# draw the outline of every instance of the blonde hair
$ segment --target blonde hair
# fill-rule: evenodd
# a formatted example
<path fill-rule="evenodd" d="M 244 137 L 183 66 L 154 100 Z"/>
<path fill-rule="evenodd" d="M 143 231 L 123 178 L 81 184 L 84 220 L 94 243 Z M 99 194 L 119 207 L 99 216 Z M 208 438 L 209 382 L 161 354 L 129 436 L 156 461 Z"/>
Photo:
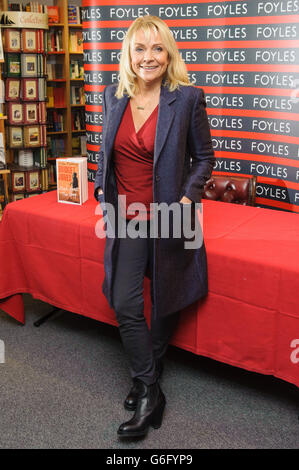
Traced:
<path fill-rule="evenodd" d="M 168 53 L 169 62 L 164 79 L 164 84 L 168 86 L 170 91 L 174 91 L 179 85 L 186 86 L 191 85 L 189 80 L 185 63 L 181 57 L 172 34 L 165 22 L 156 16 L 146 15 L 138 18 L 132 23 L 128 30 L 122 45 L 122 50 L 119 69 L 120 79 L 116 93 L 116 98 L 121 98 L 126 94 L 133 98 L 138 90 L 137 77 L 131 67 L 131 59 L 130 48 L 134 40 L 136 32 L 142 29 L 148 41 L 151 31 L 159 32 L 162 41 Z"/>

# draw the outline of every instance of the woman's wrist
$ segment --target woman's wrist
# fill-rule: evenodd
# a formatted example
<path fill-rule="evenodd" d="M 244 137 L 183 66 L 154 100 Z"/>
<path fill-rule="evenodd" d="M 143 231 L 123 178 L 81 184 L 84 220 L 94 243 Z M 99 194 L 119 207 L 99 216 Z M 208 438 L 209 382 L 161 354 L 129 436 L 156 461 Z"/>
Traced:
<path fill-rule="evenodd" d="M 183 196 L 181 200 L 180 199 L 180 203 L 185 204 L 191 204 L 192 202 L 193 201 L 188 198 L 189 197 Z"/>

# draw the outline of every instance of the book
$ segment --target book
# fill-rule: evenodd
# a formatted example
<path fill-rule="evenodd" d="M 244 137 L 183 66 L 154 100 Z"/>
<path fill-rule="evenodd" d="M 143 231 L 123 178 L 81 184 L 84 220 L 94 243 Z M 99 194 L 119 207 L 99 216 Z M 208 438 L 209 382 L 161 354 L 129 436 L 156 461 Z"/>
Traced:
<path fill-rule="evenodd" d="M 38 169 L 34 170 L 30 170 L 25 172 L 26 178 L 26 192 L 30 192 L 39 191 L 40 189 L 40 173 Z"/>
<path fill-rule="evenodd" d="M 87 139 L 86 135 L 82 135 L 84 136 L 80 136 L 81 152 L 82 155 L 86 155 L 87 153 L 87 147 L 86 145 Z"/>
<path fill-rule="evenodd" d="M 62 52 L 63 50 L 63 46 L 62 31 L 60 30 L 58 31 L 52 31 L 48 32 L 47 37 L 47 51 L 50 52 Z"/>
<path fill-rule="evenodd" d="M 73 5 L 68 5 L 68 23 L 71 24 L 80 24 L 81 22 L 81 9 L 79 6 Z"/>
<path fill-rule="evenodd" d="M 48 80 L 61 79 L 63 79 L 63 64 L 61 63 L 53 63 L 47 62 L 47 70 Z"/>
<path fill-rule="evenodd" d="M 7 52 L 21 52 L 21 34 L 20 30 L 14 29 L 10 29 L 6 28 L 8 29 L 4 29 L 4 50 Z"/>
<path fill-rule="evenodd" d="M 83 60 L 81 59 L 71 59 L 70 62 L 70 78 L 73 79 L 83 79 L 84 77 L 84 73 Z"/>
<path fill-rule="evenodd" d="M 38 80 L 40 80 L 41 79 L 33 78 L 24 78 L 22 81 L 23 88 L 22 89 L 22 100 L 25 101 L 37 101 L 39 100 L 38 91 L 39 93 L 38 86 Z"/>
<path fill-rule="evenodd" d="M 77 86 L 73 85 L 75 86 L 71 86 L 71 104 L 74 105 L 84 105 L 85 103 L 85 99 L 84 90 L 83 86 Z"/>
<path fill-rule="evenodd" d="M 23 103 L 13 102 L 8 102 L 7 105 L 8 116 L 8 120 L 9 124 L 14 125 L 18 125 L 23 124 L 24 120 L 24 116 Z"/>
<path fill-rule="evenodd" d="M 81 130 L 85 130 L 85 113 L 83 109 L 79 109 L 79 110 L 72 111 L 71 118 L 72 126 L 72 130 L 77 130 L 77 131 Z"/>
<path fill-rule="evenodd" d="M 48 113 L 48 132 L 60 132 L 65 130 L 64 127 L 64 116 L 63 112 L 59 112 L 59 110 L 50 110 Z"/>
<path fill-rule="evenodd" d="M 43 191 L 47 191 L 49 186 L 48 176 L 48 172 L 47 169 L 42 169 L 41 172 L 41 188 Z"/>
<path fill-rule="evenodd" d="M 82 53 L 83 55 L 83 40 L 82 31 L 71 31 L 69 35 L 69 49 L 70 53 Z"/>
<path fill-rule="evenodd" d="M 45 79 L 43 78 L 38 78 L 38 100 L 42 102 L 43 101 L 45 101 L 47 94 L 47 83 Z"/>
<path fill-rule="evenodd" d="M 11 126 L 8 128 L 9 146 L 10 148 L 14 148 L 23 147 L 23 127 L 17 126 Z"/>
<path fill-rule="evenodd" d="M 37 77 L 38 75 L 38 56 L 40 55 L 34 54 L 21 54 L 21 71 L 22 77 Z"/>
<path fill-rule="evenodd" d="M 54 107 L 54 87 L 52 86 L 47 86 L 47 99 L 48 97 L 47 107 Z"/>
<path fill-rule="evenodd" d="M 87 157 L 75 157 L 73 158 L 60 158 L 56 159 L 57 190 L 57 194 L 58 202 L 81 205 L 88 199 L 87 161 Z"/>
<path fill-rule="evenodd" d="M 38 126 L 24 126 L 24 147 L 28 148 L 29 147 L 37 147 L 41 145 L 41 131 L 40 126 L 36 125 Z"/>
<path fill-rule="evenodd" d="M 5 70 L 7 77 L 20 77 L 21 75 L 21 61 L 20 54 L 12 53 L 7 53 L 6 56 L 5 66 Z"/>
<path fill-rule="evenodd" d="M 65 141 L 62 137 L 56 138 L 52 138 L 49 136 L 47 136 L 47 140 L 48 156 L 50 158 L 54 158 L 61 157 L 65 155 Z"/>
<path fill-rule="evenodd" d="M 22 49 L 24 53 L 34 53 L 38 52 L 38 44 L 37 39 L 38 41 L 38 35 L 37 30 L 31 29 L 22 29 Z"/>
<path fill-rule="evenodd" d="M 79 156 L 81 155 L 80 148 L 80 136 L 72 136 L 72 156 Z"/>
<path fill-rule="evenodd" d="M 59 17 L 60 19 L 59 12 L 59 7 L 57 6 L 52 6 L 48 5 L 47 8 L 48 16 L 48 20 L 49 24 L 55 24 L 59 23 Z"/>
<path fill-rule="evenodd" d="M 39 103 L 37 102 L 27 102 L 23 104 L 24 124 L 36 124 L 39 122 L 38 107 Z"/>
<path fill-rule="evenodd" d="M 0 168 L 5 168 L 6 162 L 5 156 L 4 141 L 4 137 L 2 132 L 0 132 Z"/>
<path fill-rule="evenodd" d="M 47 120 L 47 116 L 46 103 L 45 101 L 40 101 L 38 104 L 38 119 L 39 123 L 44 124 L 46 124 Z"/>
<path fill-rule="evenodd" d="M 6 81 L 5 96 L 5 100 L 8 101 L 19 101 L 20 97 L 21 87 L 21 80 L 13 78 L 7 78 Z"/>

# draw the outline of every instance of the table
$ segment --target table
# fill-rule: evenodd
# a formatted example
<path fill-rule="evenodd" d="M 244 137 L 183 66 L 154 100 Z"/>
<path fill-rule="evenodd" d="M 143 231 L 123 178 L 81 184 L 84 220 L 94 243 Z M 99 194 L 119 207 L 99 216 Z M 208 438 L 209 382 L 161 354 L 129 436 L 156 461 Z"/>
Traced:
<path fill-rule="evenodd" d="M 292 213 L 204 200 L 203 205 L 203 228 L 208 257 L 209 293 L 206 298 L 182 311 L 179 325 L 170 343 L 193 353 L 252 371 L 275 376 L 299 387 L 299 216 Z M 114 314 L 102 293 L 104 239 L 97 238 L 95 230 L 101 216 L 95 212 L 98 206 L 93 197 L 93 184 L 89 182 L 89 199 L 82 207 L 58 203 L 56 191 L 13 202 L 6 206 L 0 228 L 0 307 L 24 325 L 25 321 L 22 293 L 29 293 L 34 297 L 57 307 L 117 326 Z M 150 313 L 150 298 L 149 281 L 145 279 L 145 314 L 148 321 Z"/>

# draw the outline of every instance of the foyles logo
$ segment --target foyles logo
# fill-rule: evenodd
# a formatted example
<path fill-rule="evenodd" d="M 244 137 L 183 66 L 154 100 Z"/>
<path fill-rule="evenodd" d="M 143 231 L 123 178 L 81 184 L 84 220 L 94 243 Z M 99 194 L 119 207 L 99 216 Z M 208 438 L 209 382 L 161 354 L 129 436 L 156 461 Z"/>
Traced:
<path fill-rule="evenodd" d="M 291 349 L 292 348 L 295 348 L 292 352 L 290 356 L 290 359 L 293 364 L 295 364 L 299 363 L 299 339 L 293 339 L 290 344 Z"/>
<path fill-rule="evenodd" d="M 0 364 L 5 362 L 5 345 L 3 340 L 0 340 Z"/>
<path fill-rule="evenodd" d="M 295 79 L 293 82 L 293 88 L 295 88 L 291 93 L 291 99 L 290 101 L 296 104 L 299 103 L 299 79 Z"/>

